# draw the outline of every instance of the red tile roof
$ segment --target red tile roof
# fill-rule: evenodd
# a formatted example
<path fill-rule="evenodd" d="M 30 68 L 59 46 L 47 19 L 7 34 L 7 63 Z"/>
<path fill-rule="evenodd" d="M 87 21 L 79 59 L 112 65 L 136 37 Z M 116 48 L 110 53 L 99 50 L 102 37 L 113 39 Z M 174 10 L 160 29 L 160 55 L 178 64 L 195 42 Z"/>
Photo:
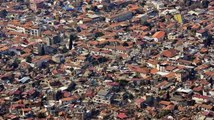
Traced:
<path fill-rule="evenodd" d="M 151 37 L 155 38 L 160 39 L 164 37 L 165 36 L 165 32 L 163 31 L 159 31 L 157 32 Z"/>
<path fill-rule="evenodd" d="M 126 119 L 128 116 L 124 113 L 120 113 L 116 116 L 121 119 Z"/>
<path fill-rule="evenodd" d="M 145 67 L 143 68 L 141 68 L 137 66 L 132 65 L 128 65 L 128 68 L 132 71 L 142 73 L 147 74 L 151 71 L 149 69 Z"/>
<path fill-rule="evenodd" d="M 214 71 L 208 71 L 204 73 L 206 74 L 205 75 L 212 77 L 214 76 Z"/>
<path fill-rule="evenodd" d="M 10 49 L 6 46 L 4 46 L 0 48 L 0 52 Z"/>
<path fill-rule="evenodd" d="M 159 103 L 163 105 L 170 105 L 172 103 L 168 101 L 160 101 Z"/>
<path fill-rule="evenodd" d="M 166 50 L 162 52 L 162 55 L 166 57 L 170 57 L 169 58 L 173 57 L 177 55 L 177 50 L 173 49 L 168 49 L 170 50 Z"/>
<path fill-rule="evenodd" d="M 210 97 L 201 95 L 198 94 L 195 94 L 194 96 L 193 94 L 193 97 L 201 99 L 208 99 Z"/>
<path fill-rule="evenodd" d="M 155 69 L 151 69 L 150 73 L 155 74 L 159 71 L 158 70 L 154 68 Z"/>

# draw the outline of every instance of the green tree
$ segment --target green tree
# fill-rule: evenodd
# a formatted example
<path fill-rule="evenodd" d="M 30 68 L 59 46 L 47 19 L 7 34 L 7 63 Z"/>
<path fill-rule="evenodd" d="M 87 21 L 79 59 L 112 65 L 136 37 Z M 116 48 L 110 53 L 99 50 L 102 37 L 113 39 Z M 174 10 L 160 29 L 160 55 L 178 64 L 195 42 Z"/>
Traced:
<path fill-rule="evenodd" d="M 26 57 L 26 62 L 32 63 L 30 62 L 32 62 L 32 58 L 29 56 Z"/>
<path fill-rule="evenodd" d="M 95 34 L 95 38 L 96 38 L 100 37 L 104 35 L 102 32 L 96 32 Z"/>
<path fill-rule="evenodd" d="M 162 118 L 170 113 L 170 111 L 168 110 L 161 110 L 157 115 L 158 120 L 159 119 Z"/>

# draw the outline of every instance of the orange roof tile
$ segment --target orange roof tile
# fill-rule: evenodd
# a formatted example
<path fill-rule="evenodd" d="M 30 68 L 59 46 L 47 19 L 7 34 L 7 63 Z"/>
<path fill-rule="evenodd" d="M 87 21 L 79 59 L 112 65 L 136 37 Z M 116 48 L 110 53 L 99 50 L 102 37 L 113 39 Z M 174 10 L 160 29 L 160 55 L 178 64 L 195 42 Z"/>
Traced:
<path fill-rule="evenodd" d="M 199 51 L 202 53 L 205 53 L 209 50 L 207 48 L 203 48 Z"/>
<path fill-rule="evenodd" d="M 201 106 L 200 104 L 200 107 L 210 110 L 214 107 L 211 105 L 202 104 Z"/>
<path fill-rule="evenodd" d="M 71 96 L 73 97 L 62 98 L 61 101 L 64 102 L 68 101 L 77 100 L 77 97 L 75 96 Z"/>
<path fill-rule="evenodd" d="M 163 105 L 170 105 L 172 103 L 168 101 L 160 101 L 159 103 Z"/>
<path fill-rule="evenodd" d="M 169 83 L 166 81 L 164 81 L 155 86 L 158 88 L 160 88 L 160 87 L 165 85 Z"/>
<path fill-rule="evenodd" d="M 128 65 L 128 68 L 133 71 L 136 72 L 147 74 L 151 71 L 147 68 L 146 67 L 142 68 L 141 68 L 137 66 L 132 65 Z"/>
<path fill-rule="evenodd" d="M 155 38 L 160 39 L 164 37 L 165 36 L 165 32 L 163 31 L 159 31 L 157 32 L 151 37 Z"/>
<path fill-rule="evenodd" d="M 177 50 L 173 49 L 168 49 L 170 50 L 166 50 L 162 52 L 162 55 L 166 57 L 170 57 L 169 58 L 173 57 L 177 55 Z"/>
<path fill-rule="evenodd" d="M 170 79 L 171 78 L 175 78 L 176 77 L 176 73 L 172 72 L 171 72 L 168 74 L 164 76 Z"/>
<path fill-rule="evenodd" d="M 209 72 L 205 72 L 205 75 L 213 77 L 214 75 L 214 71 L 207 71 Z"/>
<path fill-rule="evenodd" d="M 10 49 L 6 46 L 4 46 L 0 48 L 0 52 Z"/>
<path fill-rule="evenodd" d="M 171 71 L 177 68 L 173 66 L 168 66 L 167 65 L 166 70 Z"/>
<path fill-rule="evenodd" d="M 151 69 L 150 73 L 151 71 L 151 74 L 155 74 L 159 71 L 156 69 Z"/>

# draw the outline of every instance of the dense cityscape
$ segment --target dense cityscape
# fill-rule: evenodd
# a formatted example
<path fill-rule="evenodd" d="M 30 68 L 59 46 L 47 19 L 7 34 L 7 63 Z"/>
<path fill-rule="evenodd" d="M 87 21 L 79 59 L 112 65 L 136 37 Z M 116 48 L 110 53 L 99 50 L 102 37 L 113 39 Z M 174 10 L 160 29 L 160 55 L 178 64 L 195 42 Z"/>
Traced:
<path fill-rule="evenodd" d="M 214 21 L 214 0 L 0 0 L 0 120 L 118 120 L 213 120 L 214 116 Z"/>

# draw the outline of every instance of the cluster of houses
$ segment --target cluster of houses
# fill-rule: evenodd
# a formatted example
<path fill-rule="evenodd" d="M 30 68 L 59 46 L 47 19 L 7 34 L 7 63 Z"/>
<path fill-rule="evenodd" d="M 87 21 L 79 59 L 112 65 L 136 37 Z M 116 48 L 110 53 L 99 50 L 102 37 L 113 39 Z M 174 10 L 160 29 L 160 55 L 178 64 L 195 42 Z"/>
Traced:
<path fill-rule="evenodd" d="M 212 120 L 214 116 L 214 42 L 213 34 L 214 32 L 214 1 L 210 0 L 0 0 L 0 99 L 0 119 L 16 120 L 21 119 L 31 120 L 35 119 L 90 120 L 104 119 L 113 120 L 141 120 L 145 119 L 188 120 Z"/>

